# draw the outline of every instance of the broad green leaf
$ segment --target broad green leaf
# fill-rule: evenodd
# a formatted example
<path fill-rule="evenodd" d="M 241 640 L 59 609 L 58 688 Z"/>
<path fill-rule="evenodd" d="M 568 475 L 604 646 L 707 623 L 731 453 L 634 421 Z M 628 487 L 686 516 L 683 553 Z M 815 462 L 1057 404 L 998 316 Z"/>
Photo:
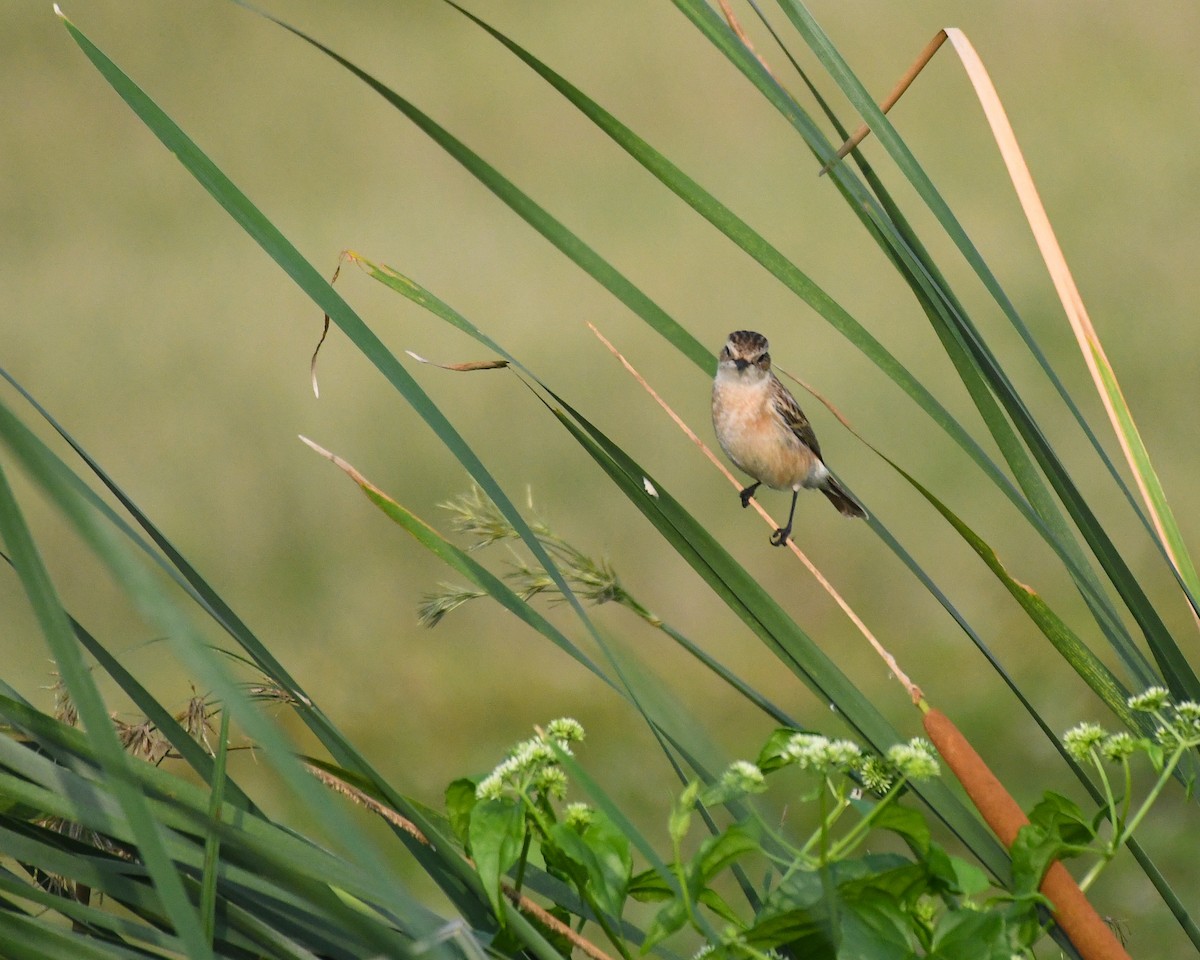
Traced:
<path fill-rule="evenodd" d="M 908 911 L 892 897 L 873 890 L 840 905 L 836 915 L 839 941 L 838 958 L 862 958 L 866 960 L 916 960 L 918 943 L 912 929 L 912 919 Z"/>
<path fill-rule="evenodd" d="M 997 911 L 981 912 L 960 909 L 948 912 L 941 917 L 934 931 L 931 951 L 928 956 L 934 960 L 1012 960 L 1013 949 L 1005 929 L 1004 918 Z"/>
<path fill-rule="evenodd" d="M 688 868 L 688 879 L 694 897 L 702 889 L 709 886 L 717 876 L 740 858 L 759 851 L 761 847 L 761 834 L 755 822 L 733 824 L 717 836 L 706 838 L 692 858 Z"/>
<path fill-rule="evenodd" d="M 472 810 L 468 836 L 475 866 L 489 899 L 498 918 L 504 919 L 502 883 L 503 877 L 518 861 L 526 832 L 524 805 L 520 801 L 509 798 L 481 800 Z"/>
<path fill-rule="evenodd" d="M 471 812 L 478 802 L 476 795 L 476 784 L 471 779 L 457 779 L 448 785 L 445 792 L 445 804 L 452 831 L 465 845 L 468 841 Z"/>
<path fill-rule="evenodd" d="M 931 843 L 931 833 L 929 825 L 921 814 L 916 810 L 890 801 L 880 810 L 871 817 L 871 825 L 873 829 L 887 830 L 901 836 L 911 843 L 914 849 L 922 854 L 928 853 Z"/>
<path fill-rule="evenodd" d="M 600 908 L 615 918 L 621 917 L 632 873 L 632 862 L 628 839 L 601 816 L 581 834 L 565 823 L 557 823 L 550 830 L 549 839 L 552 846 L 557 848 L 557 853 L 567 857 L 581 873 L 589 895 Z"/>

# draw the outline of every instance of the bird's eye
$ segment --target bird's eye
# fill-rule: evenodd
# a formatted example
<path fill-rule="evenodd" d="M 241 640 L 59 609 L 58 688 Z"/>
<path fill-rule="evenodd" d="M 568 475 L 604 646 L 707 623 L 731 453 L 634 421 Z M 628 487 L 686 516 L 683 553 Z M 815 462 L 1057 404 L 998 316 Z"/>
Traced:
<path fill-rule="evenodd" d="M 756 361 L 757 365 L 765 369 L 769 367 L 770 363 L 770 356 L 768 352 L 763 352 Z"/>
<path fill-rule="evenodd" d="M 722 348 L 719 357 L 721 361 L 729 360 L 732 356 L 728 344 Z"/>

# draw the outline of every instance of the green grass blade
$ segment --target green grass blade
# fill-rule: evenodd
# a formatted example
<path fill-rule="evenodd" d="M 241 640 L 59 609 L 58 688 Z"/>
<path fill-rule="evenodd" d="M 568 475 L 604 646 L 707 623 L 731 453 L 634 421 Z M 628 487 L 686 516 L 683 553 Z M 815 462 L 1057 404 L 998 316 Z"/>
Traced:
<path fill-rule="evenodd" d="M 361 838 L 353 824 L 297 763 L 283 733 L 254 707 L 194 632 L 192 626 L 161 593 L 158 585 L 118 544 L 111 533 L 63 482 L 51 464 L 39 458 L 40 447 L 32 443 L 8 410 L 0 404 L 0 436 L 33 479 L 117 578 L 151 621 L 159 624 L 176 654 L 197 681 L 215 693 L 236 714 L 243 729 L 253 738 L 296 794 L 314 810 L 323 810 L 322 822 L 351 848 L 367 873 L 376 873 L 376 885 L 384 892 L 385 902 L 398 915 L 411 914 L 413 904 L 402 893 L 402 886 L 380 862 L 374 849 Z M 47 594 L 34 593 L 51 630 L 65 630 L 65 640 L 54 636 L 54 653 L 83 718 L 90 731 L 101 731 L 97 738 L 111 738 L 123 766 L 112 775 L 116 789 L 125 793 L 130 773 L 140 767 L 121 752 L 105 710 L 94 693 L 85 711 L 84 704 L 89 692 L 79 689 L 77 673 L 92 682 L 83 666 L 68 621 Z M 147 857 L 158 857 L 171 877 L 165 881 L 170 896 L 178 896 L 179 902 L 168 901 L 173 916 L 185 907 L 192 922 L 196 956 L 207 955 L 197 913 L 181 890 L 179 880 L 161 848 L 163 840 L 159 839 L 159 854 L 151 850 Z M 157 824 L 142 811 L 130 820 L 137 828 L 139 846 L 146 832 L 157 838 Z M 30 570 L 27 549 L 17 550 L 9 548 L 18 570 Z M 4 514 L 7 520 L 13 520 L 11 507 Z M 390 943 L 392 938 L 384 936 L 378 943 Z M 135 805 L 143 802 L 135 790 Z M 15 534 L 6 529 L 5 538 Z"/>
<path fill-rule="evenodd" d="M 314 47 L 361 80 L 409 119 L 494 194 L 559 250 L 709 375 L 715 370 L 714 354 L 647 295 L 581 239 L 492 166 L 409 101 L 368 73 L 309 35 L 281 20 L 256 10 L 260 14 Z"/>
<path fill-rule="evenodd" d="M 551 394 L 562 409 L 554 411 L 559 420 L 687 562 L 788 668 L 806 683 L 821 700 L 831 706 L 871 746 L 879 751 L 905 739 L 878 711 L 744 569 L 651 476 L 561 398 Z M 993 873 L 1002 878 L 1007 873 L 1005 854 L 987 830 L 943 784 L 922 784 L 918 792 L 934 811 Z"/>
<path fill-rule="evenodd" d="M 285 237 L 177 125 L 143 91 L 69 21 L 63 21 L 75 41 L 104 78 L 135 113 L 209 193 L 341 330 L 425 421 L 440 440 L 461 463 L 511 523 L 602 651 L 607 645 L 580 602 L 515 506 L 468 444 L 406 370 L 346 302 Z"/>
<path fill-rule="evenodd" d="M 1093 514 L 1020 397 L 963 313 L 950 313 L 987 382 L 999 398 L 1046 477 L 1143 632 L 1164 679 L 1178 696 L 1193 698 L 1200 696 L 1200 682 L 1101 524 Z M 895 130 L 807 10 L 793 0 L 780 0 L 781 6 L 816 55 L 866 121 L 1002 309 L 1011 306 L 998 283 L 941 196 Z"/>
<path fill-rule="evenodd" d="M 0 532 L 45 637 L 114 792 L 135 829 L 133 837 L 176 932 L 191 957 L 200 958 L 211 956 L 197 915 L 168 856 L 161 826 L 151 818 L 144 797 L 132 786 L 129 768 L 134 762 L 124 752 L 108 717 L 108 711 L 75 643 L 74 634 L 8 482 L 6 472 L 0 466 Z"/>
<path fill-rule="evenodd" d="M 556 72 L 474 15 L 461 11 L 542 77 L 663 183 L 726 234 L 851 341 L 922 407 L 1010 496 L 1028 519 L 1034 519 L 1028 508 L 969 435 L 882 345 L 815 283 L 745 223 L 637 135 Z M 944 323 L 934 325 L 979 410 L 1044 523 L 1048 523 L 1060 553 L 1072 553 L 1072 539 L 1022 446 L 990 394 L 988 384 L 976 374 L 976 358 L 956 328 Z M 1107 539 L 1069 483 L 1064 484 L 1065 472 L 1044 443 L 1034 450 L 1037 461 L 1052 473 L 1056 492 L 1068 499 L 1073 518 L 1086 525 L 1089 541 L 1100 545 L 1102 563 L 1116 578 L 1114 582 L 1145 631 L 1161 667 L 1168 677 L 1177 678 L 1176 689 L 1189 682 L 1187 664 L 1173 656 L 1160 619 L 1142 599 L 1140 588 L 1121 572 L 1123 565 L 1114 549 L 1106 549 Z M 1085 597 L 1097 610 L 1114 646 L 1136 676 L 1140 667 L 1138 651 L 1119 628 L 1120 621 L 1098 598 L 1104 595 L 1097 589 L 1085 589 Z M 1023 419 L 1025 440 L 1041 438 L 1031 418 Z M 1078 582 L 1093 583 L 1076 562 L 1071 569 Z M 926 289 L 927 303 L 938 304 L 937 290 Z M 927 283 L 923 271 L 915 270 L 913 275 Z M 1018 417 L 1024 408 L 1016 403 Z"/>
<path fill-rule="evenodd" d="M 201 884 L 200 913 L 205 935 L 211 945 L 215 929 L 216 897 L 220 848 L 220 839 L 216 831 L 210 831 L 205 840 L 203 871 Z M 218 744 L 213 766 L 210 792 L 209 813 L 210 820 L 214 823 L 218 822 L 223 804 L 226 782 L 226 765 L 228 753 L 229 723 L 229 711 L 222 710 Z"/>
<path fill-rule="evenodd" d="M 1200 616 L 1200 579 L 1162 485 L 1113 369 L 1098 340 L 1087 344 L 1094 358 L 1104 394 L 1116 420 L 1115 428 L 1127 451 L 1131 468 L 1139 479 L 1139 484 L 1161 528 L 1160 536 L 1194 611 Z"/>
<path fill-rule="evenodd" d="M 972 548 L 998 580 L 1023 609 L 1032 622 L 1091 689 L 1133 731 L 1141 736 L 1150 729 L 1143 716 L 1131 711 L 1126 703 L 1130 692 L 1095 655 L 1078 636 L 1031 587 L 1021 583 L 1012 576 L 993 548 L 989 545 L 927 488 L 893 462 L 893 467 L 946 519 Z M 1035 720 L 1041 718 L 1034 712 Z"/>

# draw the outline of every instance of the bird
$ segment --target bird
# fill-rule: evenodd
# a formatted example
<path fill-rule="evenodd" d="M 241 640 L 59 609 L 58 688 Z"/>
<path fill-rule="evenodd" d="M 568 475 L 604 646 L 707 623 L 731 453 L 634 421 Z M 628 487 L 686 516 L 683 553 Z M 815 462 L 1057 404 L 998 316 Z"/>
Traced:
<path fill-rule="evenodd" d="M 758 332 L 742 330 L 732 332 L 721 351 L 712 390 L 712 413 L 714 430 L 720 445 L 733 464 L 755 480 L 738 494 L 744 509 L 762 483 L 773 489 L 794 491 L 787 524 L 775 530 L 769 541 L 775 546 L 783 546 L 791 534 L 798 493 L 803 488 L 820 490 L 845 517 L 866 518 L 867 512 L 844 488 L 825 465 L 815 433 L 794 397 L 772 371 L 768 339 Z"/>

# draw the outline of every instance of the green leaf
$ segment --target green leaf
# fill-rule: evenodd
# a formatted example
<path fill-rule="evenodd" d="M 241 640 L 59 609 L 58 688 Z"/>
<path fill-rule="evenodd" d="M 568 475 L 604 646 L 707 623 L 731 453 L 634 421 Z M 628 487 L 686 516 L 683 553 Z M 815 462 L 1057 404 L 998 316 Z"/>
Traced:
<path fill-rule="evenodd" d="M 924 861 L 934 886 L 956 896 L 974 897 L 986 891 L 991 885 L 986 873 L 975 865 L 949 854 L 938 844 L 932 843 L 924 855 Z"/>
<path fill-rule="evenodd" d="M 832 865 L 830 874 L 835 880 L 839 897 L 849 902 L 861 895 L 884 893 L 910 908 L 915 904 L 918 898 L 929 890 L 931 877 L 927 865 L 921 861 L 915 861 L 898 854 L 868 854 L 856 859 L 840 861 Z"/>
<path fill-rule="evenodd" d="M 930 850 L 931 836 L 930 827 L 924 816 L 917 810 L 893 802 L 889 802 L 873 816 L 871 823 L 873 829 L 887 830 L 897 834 L 909 841 L 916 850 L 924 855 Z M 874 804 L 869 804 L 866 809 L 874 808 Z"/>
<path fill-rule="evenodd" d="M 621 917 L 632 874 L 632 858 L 629 839 L 601 813 L 597 812 L 592 823 L 584 830 L 583 838 L 595 857 L 598 871 L 592 878 L 595 889 L 603 893 L 596 897 L 600 905 L 615 917 Z"/>
<path fill-rule="evenodd" d="M 1014 955 L 1004 917 L 998 910 L 980 911 L 965 909 L 948 910 L 939 920 L 934 930 L 929 958 L 939 960 L 1010 960 Z"/>
<path fill-rule="evenodd" d="M 1057 836 L 1067 843 L 1077 845 L 1085 845 L 1091 842 L 1096 835 L 1091 819 L 1076 802 L 1052 791 L 1046 791 L 1041 799 L 1028 814 L 1031 825 Z"/>
<path fill-rule="evenodd" d="M 556 853 L 568 859 L 576 868 L 571 874 L 578 884 L 586 886 L 586 892 L 602 910 L 617 918 L 621 917 L 632 873 L 632 863 L 629 840 L 597 812 L 594 822 L 581 834 L 565 823 L 557 823 L 549 830 L 548 842 L 557 849 Z M 555 852 L 543 849 L 548 863 Z"/>
<path fill-rule="evenodd" d="M 654 868 L 635 875 L 631 880 L 628 892 L 630 897 L 640 902 L 649 903 L 665 901 L 678 895 L 675 887 L 670 884 Z M 696 900 L 730 923 L 741 926 L 742 919 L 734 909 L 711 888 L 701 891 Z"/>
<path fill-rule="evenodd" d="M 799 730 L 787 727 L 781 727 L 773 731 L 766 741 L 756 760 L 756 764 L 765 774 L 772 771 L 791 764 L 793 760 L 787 749 L 788 744 Z"/>
<path fill-rule="evenodd" d="M 466 845 L 468 841 L 471 814 L 478 802 L 476 795 L 476 783 L 468 778 L 461 778 L 450 783 L 445 790 L 445 804 L 450 825 L 453 833 Z"/>
<path fill-rule="evenodd" d="M 702 889 L 710 885 L 717 876 L 741 857 L 759 851 L 761 845 L 760 828 L 757 821 L 748 821 L 731 825 L 719 834 L 708 838 L 702 843 L 690 861 L 687 871 L 689 888 L 694 896 Z"/>
<path fill-rule="evenodd" d="M 506 913 L 502 908 L 503 895 L 501 888 L 502 879 L 518 861 L 526 833 L 524 806 L 521 802 L 507 797 L 480 801 L 472 810 L 468 835 L 470 847 L 477 872 L 498 919 L 503 923 Z"/>
<path fill-rule="evenodd" d="M 911 916 L 893 897 L 878 890 L 870 890 L 841 905 L 838 915 L 838 960 L 916 960 L 918 943 L 913 931 Z"/>
<path fill-rule="evenodd" d="M 1047 870 L 1056 861 L 1094 851 L 1090 844 L 1095 835 L 1089 820 L 1075 804 L 1066 798 L 1047 793 L 1045 798 L 1035 807 L 1029 824 L 1021 827 L 1010 849 L 1013 875 L 1013 896 L 1022 897 L 1035 895 Z"/>
<path fill-rule="evenodd" d="M 683 928 L 688 922 L 690 914 L 686 902 L 677 897 L 672 899 L 656 913 L 646 931 L 646 935 L 640 951 L 644 955 L 670 936 Z"/>

